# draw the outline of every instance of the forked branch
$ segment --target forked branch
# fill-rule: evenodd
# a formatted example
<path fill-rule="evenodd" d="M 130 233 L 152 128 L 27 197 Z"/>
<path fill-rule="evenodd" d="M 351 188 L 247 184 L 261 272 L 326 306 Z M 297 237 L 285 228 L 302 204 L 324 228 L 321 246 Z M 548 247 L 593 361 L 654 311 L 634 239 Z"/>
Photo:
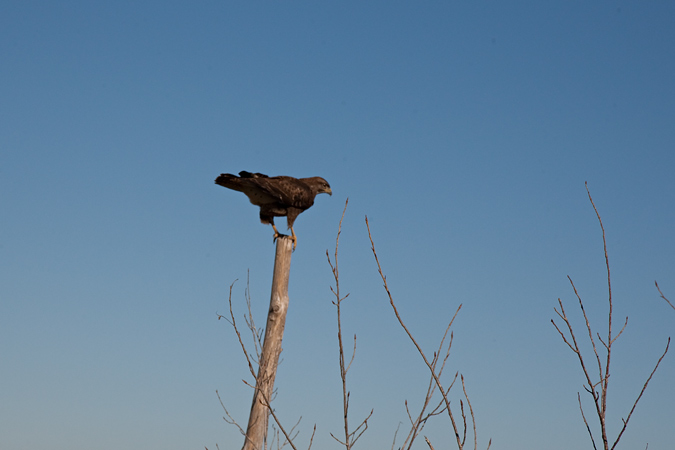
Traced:
<path fill-rule="evenodd" d="M 431 361 L 427 356 L 404 322 L 397 308 L 383 272 L 375 247 L 367 216 L 365 219 L 372 250 L 383 285 L 396 318 L 419 353 L 430 372 L 431 380 L 442 397 L 442 403 L 425 416 L 424 413 L 433 393 L 433 389 L 428 389 L 426 398 L 421 412 L 416 421 L 411 420 L 413 427 L 410 434 L 407 448 L 411 447 L 414 440 L 428 418 L 443 411 L 447 412 L 453 429 L 458 449 L 463 450 L 466 442 L 467 425 L 462 400 L 460 404 L 463 427 L 461 436 L 456 419 L 451 409 L 448 394 L 456 379 L 457 374 L 448 388 L 444 388 L 440 378 L 444 367 L 449 355 L 452 341 L 452 332 L 450 336 L 450 341 L 445 352 L 442 351 L 447 334 L 462 306 L 460 303 L 446 329 L 437 352 L 435 351 Z M 477 448 L 477 438 L 474 412 L 468 398 L 462 377 L 464 395 L 468 403 L 474 430 L 474 450 Z M 440 355 L 445 353 L 441 367 L 437 368 Z M 431 442 L 425 437 L 427 444 L 433 449 Z M 487 448 L 491 446 L 491 439 Z"/>

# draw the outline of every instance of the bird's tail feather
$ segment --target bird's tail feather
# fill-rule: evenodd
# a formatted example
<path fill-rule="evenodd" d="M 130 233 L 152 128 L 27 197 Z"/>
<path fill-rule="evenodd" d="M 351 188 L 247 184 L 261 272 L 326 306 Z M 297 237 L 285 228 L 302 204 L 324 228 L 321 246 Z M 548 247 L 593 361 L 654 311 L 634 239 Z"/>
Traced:
<path fill-rule="evenodd" d="M 240 178 L 235 175 L 226 173 L 220 175 L 215 179 L 215 183 L 221 186 L 234 190 L 241 191 L 242 187 L 241 185 Z"/>

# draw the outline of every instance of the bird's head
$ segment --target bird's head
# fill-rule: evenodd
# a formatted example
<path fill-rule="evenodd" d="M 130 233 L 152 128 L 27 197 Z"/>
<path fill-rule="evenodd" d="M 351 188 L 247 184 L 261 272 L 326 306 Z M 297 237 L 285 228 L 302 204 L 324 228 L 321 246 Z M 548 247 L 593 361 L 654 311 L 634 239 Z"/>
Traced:
<path fill-rule="evenodd" d="M 320 177 L 317 177 L 317 184 L 318 188 L 317 193 L 326 193 L 332 196 L 332 191 L 330 186 L 328 182 L 324 179 Z"/>
<path fill-rule="evenodd" d="M 321 193 L 326 193 L 332 196 L 332 191 L 330 186 L 328 182 L 324 178 L 320 177 L 312 177 L 308 178 L 303 178 L 299 180 L 305 183 L 311 189 L 315 196 Z"/>

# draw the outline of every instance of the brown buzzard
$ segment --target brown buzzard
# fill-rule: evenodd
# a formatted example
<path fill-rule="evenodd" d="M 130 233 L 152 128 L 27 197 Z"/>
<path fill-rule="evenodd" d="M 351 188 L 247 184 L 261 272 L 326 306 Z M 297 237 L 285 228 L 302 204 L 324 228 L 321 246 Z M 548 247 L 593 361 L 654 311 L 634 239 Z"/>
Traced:
<path fill-rule="evenodd" d="M 250 173 L 242 170 L 238 176 L 230 174 L 222 174 L 216 178 L 215 183 L 226 188 L 242 192 L 247 195 L 251 203 L 260 207 L 260 219 L 262 224 L 271 224 L 274 230 L 274 240 L 281 235 L 274 224 L 274 217 L 287 217 L 287 224 L 292 233 L 293 249 L 297 246 L 297 238 L 293 229 L 294 221 L 300 213 L 312 206 L 316 195 L 323 192 L 332 195 L 331 187 L 326 180 L 320 177 L 301 178 L 299 179 L 287 176 L 278 176 L 272 177 L 259 173 Z"/>

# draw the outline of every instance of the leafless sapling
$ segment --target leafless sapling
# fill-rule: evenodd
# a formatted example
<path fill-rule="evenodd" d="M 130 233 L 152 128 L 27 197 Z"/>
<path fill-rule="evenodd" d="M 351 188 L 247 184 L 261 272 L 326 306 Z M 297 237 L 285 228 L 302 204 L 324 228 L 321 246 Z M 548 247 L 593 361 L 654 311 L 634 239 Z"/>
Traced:
<path fill-rule="evenodd" d="M 567 333 L 564 333 L 554 320 L 550 320 L 563 340 L 573 352 L 577 355 L 585 380 L 584 388 L 592 397 L 596 415 L 598 419 L 603 450 L 613 450 L 619 442 L 638 403 L 668 350 L 670 341 L 669 337 L 665 350 L 648 377 L 626 417 L 622 422 L 622 427 L 611 445 L 607 433 L 607 399 L 610 376 L 610 367 L 613 345 L 626 328 L 628 321 L 628 316 L 618 334 L 613 334 L 613 302 L 610 269 L 605 232 L 601 217 L 594 203 L 586 182 L 587 193 L 601 227 L 607 276 L 608 306 L 608 319 L 606 333 L 604 340 L 599 333 L 593 331 L 593 327 L 585 311 L 583 302 L 570 276 L 568 277 L 578 302 L 586 325 L 586 329 L 597 368 L 597 374 L 594 376 L 587 360 L 581 350 L 569 318 L 565 312 L 562 300 L 558 299 L 559 309 L 554 309 L 559 318 L 563 321 Z M 598 448 L 590 425 L 584 413 L 579 392 L 578 401 L 581 415 L 595 450 Z M 596 339 L 602 346 L 600 350 L 596 343 Z"/>
<path fill-rule="evenodd" d="M 368 428 L 368 421 L 375 410 L 371 410 L 367 417 L 354 429 L 350 431 L 349 422 L 349 405 L 350 393 L 347 389 L 347 374 L 355 357 L 356 347 L 356 336 L 354 334 L 352 354 L 347 364 L 343 343 L 341 317 L 341 310 L 342 302 L 350 295 L 348 294 L 341 296 L 340 290 L 338 256 L 339 242 L 342 224 L 348 203 L 347 198 L 345 205 L 339 224 L 336 240 L 334 258 L 331 262 L 330 253 L 326 250 L 327 259 L 332 271 L 335 281 L 335 288 L 330 288 L 335 297 L 332 303 L 336 306 L 339 355 L 339 363 L 340 375 L 342 383 L 342 390 L 344 430 L 344 438 L 340 439 L 331 432 L 331 436 L 348 450 L 350 450 Z"/>

